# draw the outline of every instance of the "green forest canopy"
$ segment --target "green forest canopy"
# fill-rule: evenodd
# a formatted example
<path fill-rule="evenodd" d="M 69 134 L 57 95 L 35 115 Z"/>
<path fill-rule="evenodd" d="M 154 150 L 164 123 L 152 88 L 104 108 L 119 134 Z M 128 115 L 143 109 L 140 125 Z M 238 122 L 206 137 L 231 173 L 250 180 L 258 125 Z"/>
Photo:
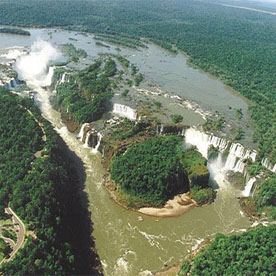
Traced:
<path fill-rule="evenodd" d="M 102 61 L 98 60 L 85 69 L 74 75 L 69 82 L 64 83 L 57 86 L 57 91 L 56 95 L 52 101 L 54 108 L 59 109 L 64 117 L 71 117 L 80 124 L 87 122 L 91 122 L 100 119 L 104 112 L 107 110 L 109 101 L 113 94 L 111 88 L 111 82 L 109 78 L 113 77 L 117 71 L 115 61 L 109 58 L 104 63 L 103 70 L 101 67 Z"/>
<path fill-rule="evenodd" d="M 200 254 L 193 260 L 192 264 L 188 261 L 184 263 L 180 271 L 179 276 L 186 276 L 189 271 L 191 276 L 197 276 L 201 275 L 208 276 L 214 276 L 225 275 L 229 276 L 238 275 L 275 275 L 276 267 L 276 225 L 272 225 L 268 227 L 263 226 L 253 230 L 251 230 L 239 235 L 226 236 L 219 233 L 213 243 L 206 249 L 201 250 Z"/>
<path fill-rule="evenodd" d="M 95 259 L 90 250 L 92 243 L 90 239 L 90 229 L 87 220 L 88 216 L 80 203 L 77 174 L 66 155 L 65 147 L 48 122 L 43 119 L 31 100 L 18 97 L 0 88 L 0 185 L 0 217 L 5 218 L 4 209 L 9 203 L 18 216 L 24 221 L 28 230 L 33 231 L 38 239 L 29 237 L 26 244 L 15 256 L 12 261 L 3 264 L 0 270 L 5 275 L 58 275 L 87 274 L 92 273 L 91 265 Z M 42 123 L 47 138 L 45 142 L 42 138 L 43 132 L 35 119 Z M 43 150 L 41 157 L 36 157 L 34 153 Z M 28 113 L 27 108 L 32 114 Z M 79 227 L 80 223 L 83 227 Z"/>
<path fill-rule="evenodd" d="M 182 192 L 186 192 L 190 189 L 189 178 L 191 179 L 191 185 L 196 185 L 204 189 L 208 184 L 209 175 L 205 160 L 195 149 L 189 150 L 183 152 L 183 138 L 175 136 L 166 136 L 164 137 L 151 137 L 142 142 L 136 143 L 130 146 L 125 153 L 115 157 L 111 169 L 111 176 L 114 181 L 119 184 L 123 192 L 135 197 L 139 199 L 147 205 L 160 205 L 164 203 L 175 195 Z"/>

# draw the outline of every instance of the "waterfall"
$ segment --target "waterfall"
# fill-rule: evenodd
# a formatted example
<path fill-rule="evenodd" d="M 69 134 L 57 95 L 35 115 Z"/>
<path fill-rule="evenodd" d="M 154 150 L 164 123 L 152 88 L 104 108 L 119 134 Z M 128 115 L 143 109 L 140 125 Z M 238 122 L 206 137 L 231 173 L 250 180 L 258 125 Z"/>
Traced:
<path fill-rule="evenodd" d="M 57 81 L 57 85 L 59 85 L 63 83 L 68 82 L 70 81 L 69 76 L 70 76 L 69 73 L 65 72 L 64 72 L 61 77 L 61 79 Z"/>
<path fill-rule="evenodd" d="M 242 193 L 243 196 L 245 197 L 249 197 L 254 183 L 255 183 L 256 179 L 255 177 L 251 178 L 250 178 L 248 182 L 246 184 L 245 188 Z"/>
<path fill-rule="evenodd" d="M 208 147 L 212 145 L 222 151 L 226 150 L 228 146 L 228 142 L 223 138 L 221 138 L 201 132 L 193 128 L 190 128 L 185 131 L 185 142 L 192 145 L 196 146 L 199 152 L 207 159 L 208 159 Z"/>
<path fill-rule="evenodd" d="M 103 136 L 102 137 L 101 133 L 98 132 L 97 135 L 98 141 L 94 149 L 93 148 L 93 152 L 98 152 L 98 150 L 100 146 L 101 140 Z"/>
<path fill-rule="evenodd" d="M 161 125 L 157 125 L 156 130 L 156 134 L 160 135 L 164 133 L 164 126 L 162 123 Z"/>
<path fill-rule="evenodd" d="M 97 153 L 100 146 L 102 138 L 103 137 L 101 133 L 98 132 L 94 129 L 90 129 L 89 127 L 89 123 L 84 123 L 86 124 L 83 124 L 79 133 L 77 137 L 81 139 L 81 141 L 85 141 L 84 144 L 84 146 L 85 148 L 92 147 L 92 152 Z M 88 130 L 86 129 L 87 127 L 88 129 Z"/>
<path fill-rule="evenodd" d="M 89 131 L 88 131 L 86 135 L 86 137 L 84 145 L 85 148 L 89 147 L 89 142 L 90 134 L 93 132 Z"/>
<path fill-rule="evenodd" d="M 65 81 L 66 72 L 62 74 L 61 82 L 59 83 L 64 83 Z"/>
<path fill-rule="evenodd" d="M 270 163 L 268 159 L 269 158 L 263 158 L 261 162 L 262 165 L 269 170 L 274 173 L 276 173 L 276 163 L 273 167 L 273 164 Z"/>
<path fill-rule="evenodd" d="M 196 146 L 198 150 L 202 155 L 204 157 L 207 159 L 208 159 L 208 149 L 210 144 L 208 140 L 208 135 L 202 132 L 196 130 L 192 128 L 190 128 L 186 130 L 185 135 L 185 141 L 188 145 L 189 144 Z"/>
<path fill-rule="evenodd" d="M 10 82 L 12 88 L 14 88 L 18 86 L 16 79 L 12 79 Z"/>
<path fill-rule="evenodd" d="M 9 90 L 12 88 L 10 82 L 6 82 L 8 83 L 5 83 L 4 87 Z"/>
<path fill-rule="evenodd" d="M 49 67 L 49 69 L 48 73 L 46 77 L 41 84 L 43 86 L 50 86 L 52 81 L 52 78 L 54 74 L 54 70 L 55 68 L 56 67 L 53 66 Z"/>
<path fill-rule="evenodd" d="M 84 140 L 85 128 L 89 126 L 89 123 L 84 123 L 82 126 L 78 135 L 78 139 L 79 137 L 83 142 Z"/>
<path fill-rule="evenodd" d="M 235 172 L 238 172 L 243 173 L 245 165 L 246 164 L 242 161 L 246 159 L 245 157 L 244 150 L 243 146 L 242 146 L 239 144 L 238 144 L 232 143 L 230 149 L 224 168 L 224 170 L 231 170 Z M 238 158 L 238 162 L 237 160 Z"/>
<path fill-rule="evenodd" d="M 243 161 L 244 160 L 239 159 L 235 166 L 233 170 L 234 172 L 238 172 L 242 173 L 244 172 L 245 164 Z"/>
<path fill-rule="evenodd" d="M 135 120 L 137 119 L 137 115 L 136 110 L 133 109 L 128 106 L 120 104 L 115 103 L 113 107 L 113 113 L 118 114 L 120 116 L 125 117 L 131 120 Z"/>
<path fill-rule="evenodd" d="M 220 152 L 224 152 L 230 146 L 229 152 L 227 159 L 223 168 L 223 171 L 227 171 L 231 170 L 231 171 L 243 173 L 245 168 L 245 163 L 244 161 L 250 158 L 254 163 L 257 155 L 256 151 L 248 149 L 246 150 L 242 145 L 238 143 L 234 143 L 230 144 L 230 142 L 223 138 L 220 138 L 213 135 L 209 135 L 193 128 L 188 128 L 185 133 L 185 142 L 192 145 L 196 146 L 199 152 L 208 160 L 208 149 L 211 145 L 219 149 Z M 267 164 L 268 161 L 263 161 Z"/>
<path fill-rule="evenodd" d="M 16 87 L 18 86 L 17 79 L 13 78 L 14 79 L 11 79 L 4 84 L 4 87 L 9 90 L 11 90 L 11 89 Z"/>

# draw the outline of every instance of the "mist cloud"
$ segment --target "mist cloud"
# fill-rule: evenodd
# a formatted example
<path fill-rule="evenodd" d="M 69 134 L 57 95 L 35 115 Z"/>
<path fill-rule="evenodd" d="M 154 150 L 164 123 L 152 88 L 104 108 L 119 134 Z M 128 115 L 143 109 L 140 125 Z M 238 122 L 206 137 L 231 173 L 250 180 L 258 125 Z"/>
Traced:
<path fill-rule="evenodd" d="M 16 62 L 16 69 L 19 75 L 19 79 L 25 80 L 30 86 L 36 87 L 49 86 L 51 83 L 51 79 L 53 74 L 53 70 L 49 70 L 49 65 L 57 61 L 61 58 L 61 54 L 58 49 L 48 42 L 42 40 L 38 40 L 32 45 L 29 53 L 18 58 Z"/>

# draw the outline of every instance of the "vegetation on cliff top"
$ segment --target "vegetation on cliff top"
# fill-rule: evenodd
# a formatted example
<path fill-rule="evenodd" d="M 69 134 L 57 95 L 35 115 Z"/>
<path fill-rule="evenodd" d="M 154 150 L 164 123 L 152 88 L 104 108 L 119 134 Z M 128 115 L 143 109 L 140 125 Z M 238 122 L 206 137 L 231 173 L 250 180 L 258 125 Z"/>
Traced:
<path fill-rule="evenodd" d="M 209 173 L 206 167 L 206 160 L 197 152 L 193 148 L 183 152 L 183 138 L 171 135 L 170 136 L 152 137 L 148 138 L 142 142 L 136 143 L 127 148 L 126 152 L 115 157 L 111 167 L 111 177 L 121 187 L 121 192 L 129 195 L 145 206 L 160 206 L 175 195 L 180 193 L 189 191 L 190 187 L 189 182 L 189 178 L 192 186 L 197 186 L 201 188 L 206 188 L 208 184 Z"/>
<path fill-rule="evenodd" d="M 207 249 L 205 248 L 201 250 L 198 256 L 196 256 L 192 262 L 188 261 L 184 262 L 178 275 L 186 276 L 188 272 L 190 276 L 204 275 L 209 276 L 222 275 L 275 275 L 276 267 L 276 225 L 272 225 L 268 227 L 261 227 L 244 233 L 239 235 L 234 235 L 226 236 L 222 234 L 218 234 L 215 240 Z"/>
<path fill-rule="evenodd" d="M 255 194 L 255 199 L 259 208 L 259 212 L 265 212 L 270 218 L 275 219 L 276 219 L 276 176 L 274 175 L 273 175 L 262 183 L 259 188 Z"/>
<path fill-rule="evenodd" d="M 104 63 L 103 70 L 101 67 L 102 61 L 98 60 L 87 68 L 72 76 L 71 80 L 57 86 L 56 95 L 52 100 L 53 106 L 61 111 L 62 117 L 71 120 L 73 120 L 80 124 L 86 122 L 91 122 L 100 119 L 104 112 L 108 110 L 109 101 L 113 94 L 111 88 L 111 82 L 110 78 L 116 74 L 117 70 L 115 62 L 109 58 Z"/>
<path fill-rule="evenodd" d="M 242 205 L 245 209 L 247 211 L 251 214 L 257 216 L 261 216 L 259 215 L 265 214 L 265 216 L 272 220 L 276 219 L 276 175 L 272 175 L 269 177 L 257 186 L 255 191 L 253 197 L 243 199 L 242 201 Z"/>
<path fill-rule="evenodd" d="M 12 261 L 3 264 L 0 272 L 4 275 L 69 275 L 92 274 L 97 272 L 91 270 L 95 257 L 91 251 L 92 241 L 90 235 L 89 216 L 80 201 L 80 184 L 77 178 L 78 174 L 73 166 L 65 145 L 61 141 L 48 122 L 41 117 L 40 113 L 31 100 L 18 97 L 0 88 L 0 161 L 0 216 L 5 218 L 4 209 L 9 203 L 18 216 L 22 219 L 29 231 L 34 231 L 36 238 L 29 236 L 25 245 L 14 257 Z M 40 156 L 35 154 L 40 151 Z"/>

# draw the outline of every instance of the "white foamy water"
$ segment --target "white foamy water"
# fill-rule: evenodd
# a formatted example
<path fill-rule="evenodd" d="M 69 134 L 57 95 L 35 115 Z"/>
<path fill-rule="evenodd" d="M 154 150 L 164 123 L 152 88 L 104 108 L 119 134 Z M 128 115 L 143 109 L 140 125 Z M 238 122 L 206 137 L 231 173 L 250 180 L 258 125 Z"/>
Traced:
<path fill-rule="evenodd" d="M 244 146 L 238 143 L 229 143 L 226 139 L 217 137 L 213 135 L 210 135 L 200 131 L 193 128 L 188 128 L 185 133 L 185 143 L 196 146 L 199 152 L 208 160 L 208 150 L 210 146 L 214 146 L 215 148 L 219 149 L 220 152 L 224 152 L 230 145 L 229 153 L 226 161 L 222 168 L 220 165 L 220 170 L 223 170 L 224 172 L 231 171 L 237 172 L 244 173 L 246 159 L 251 159 L 252 162 L 255 162 L 257 154 L 255 150 L 245 149 Z"/>
<path fill-rule="evenodd" d="M 248 182 L 246 184 L 244 191 L 243 190 L 242 194 L 244 197 L 248 197 L 250 196 L 253 185 L 256 181 L 256 178 L 254 177 L 252 178 L 250 178 Z"/>
<path fill-rule="evenodd" d="M 11 49 L 7 52 L 9 53 L 2 54 L 0 57 L 3 57 L 7 59 L 14 60 L 15 60 L 22 55 L 23 55 L 23 53 L 22 48 L 18 49 L 19 48 L 13 48 L 15 49 Z"/>
<path fill-rule="evenodd" d="M 41 40 L 37 40 L 31 47 L 30 52 L 20 56 L 16 62 L 16 68 L 19 75 L 19 79 L 25 80 L 31 87 L 39 87 L 50 86 L 54 70 L 54 68 L 49 66 L 50 64 L 57 61 L 61 58 L 61 54 L 53 45 L 48 42 Z"/>
<path fill-rule="evenodd" d="M 118 114 L 120 116 L 125 117 L 131 120 L 135 120 L 137 119 L 137 115 L 136 110 L 135 110 L 128 106 L 120 104 L 115 103 L 113 107 L 113 113 Z"/>

